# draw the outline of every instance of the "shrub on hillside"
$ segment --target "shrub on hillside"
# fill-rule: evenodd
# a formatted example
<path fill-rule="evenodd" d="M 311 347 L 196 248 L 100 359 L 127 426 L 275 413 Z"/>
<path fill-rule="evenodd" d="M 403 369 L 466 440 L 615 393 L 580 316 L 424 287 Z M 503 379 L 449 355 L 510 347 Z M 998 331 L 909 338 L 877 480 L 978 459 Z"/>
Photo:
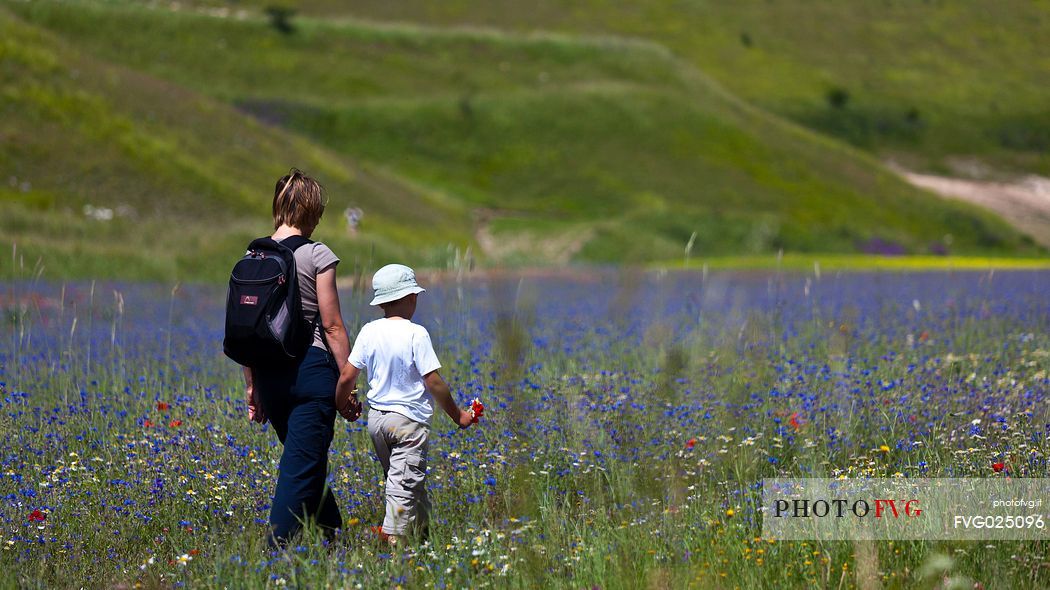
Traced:
<path fill-rule="evenodd" d="M 826 99 L 829 105 L 830 106 L 835 109 L 844 109 L 849 101 L 850 96 L 848 91 L 840 87 L 836 87 L 829 90 L 826 94 Z"/>
<path fill-rule="evenodd" d="M 264 10 L 270 19 L 271 26 L 279 32 L 283 34 L 291 34 L 296 30 L 291 20 L 295 15 L 295 10 L 285 6 L 269 6 Z"/>

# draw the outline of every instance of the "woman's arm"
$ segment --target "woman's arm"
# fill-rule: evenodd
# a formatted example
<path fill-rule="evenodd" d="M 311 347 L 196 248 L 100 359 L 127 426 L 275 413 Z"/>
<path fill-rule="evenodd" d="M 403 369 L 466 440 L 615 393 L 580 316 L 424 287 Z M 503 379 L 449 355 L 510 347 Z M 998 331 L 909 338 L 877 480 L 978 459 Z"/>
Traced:
<path fill-rule="evenodd" d="M 346 363 L 350 350 L 348 338 L 342 318 L 336 282 L 335 266 L 334 265 L 317 274 L 316 279 L 317 297 L 322 329 L 324 330 L 326 339 L 340 371 Z"/>
<path fill-rule="evenodd" d="M 248 410 L 249 419 L 254 422 L 265 423 L 267 419 L 261 404 L 259 401 L 254 388 L 254 383 L 252 369 L 246 366 L 242 366 L 245 381 Z"/>

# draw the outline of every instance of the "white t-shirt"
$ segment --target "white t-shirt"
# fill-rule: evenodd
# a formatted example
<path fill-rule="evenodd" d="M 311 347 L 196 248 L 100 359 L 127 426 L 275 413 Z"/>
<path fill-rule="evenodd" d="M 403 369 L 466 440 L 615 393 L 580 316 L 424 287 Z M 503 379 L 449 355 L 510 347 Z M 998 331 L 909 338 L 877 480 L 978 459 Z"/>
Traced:
<path fill-rule="evenodd" d="M 428 424 L 433 414 L 433 399 L 425 387 L 423 376 L 441 368 L 426 328 L 407 320 L 381 318 L 365 324 L 358 334 L 348 360 L 354 366 L 368 373 L 369 390 L 367 398 L 371 408 L 398 413 L 418 422 Z"/>

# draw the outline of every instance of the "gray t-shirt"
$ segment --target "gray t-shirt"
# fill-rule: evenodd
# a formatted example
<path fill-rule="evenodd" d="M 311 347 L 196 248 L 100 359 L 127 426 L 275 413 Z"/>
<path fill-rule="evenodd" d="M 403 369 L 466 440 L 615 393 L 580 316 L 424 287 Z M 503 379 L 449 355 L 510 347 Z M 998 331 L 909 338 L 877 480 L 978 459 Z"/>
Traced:
<path fill-rule="evenodd" d="M 316 280 L 317 274 L 338 264 L 340 260 L 328 246 L 319 242 L 315 242 L 301 246 L 295 252 L 295 257 L 304 317 L 309 323 L 318 318 L 319 310 L 317 295 Z M 323 329 L 319 321 L 314 336 L 313 346 L 326 349 L 321 333 Z"/>

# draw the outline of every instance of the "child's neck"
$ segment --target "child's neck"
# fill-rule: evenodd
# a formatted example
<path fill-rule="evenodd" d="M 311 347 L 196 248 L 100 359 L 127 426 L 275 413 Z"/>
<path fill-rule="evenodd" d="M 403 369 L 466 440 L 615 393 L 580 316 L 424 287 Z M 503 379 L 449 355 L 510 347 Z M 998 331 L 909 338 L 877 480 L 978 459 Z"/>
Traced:
<path fill-rule="evenodd" d="M 396 305 L 384 309 L 384 318 L 394 320 L 411 320 L 413 315 L 413 310 L 407 305 Z"/>
<path fill-rule="evenodd" d="M 411 320 L 416 310 L 415 295 L 409 295 L 389 304 L 382 306 L 385 319 L 406 320 Z"/>

